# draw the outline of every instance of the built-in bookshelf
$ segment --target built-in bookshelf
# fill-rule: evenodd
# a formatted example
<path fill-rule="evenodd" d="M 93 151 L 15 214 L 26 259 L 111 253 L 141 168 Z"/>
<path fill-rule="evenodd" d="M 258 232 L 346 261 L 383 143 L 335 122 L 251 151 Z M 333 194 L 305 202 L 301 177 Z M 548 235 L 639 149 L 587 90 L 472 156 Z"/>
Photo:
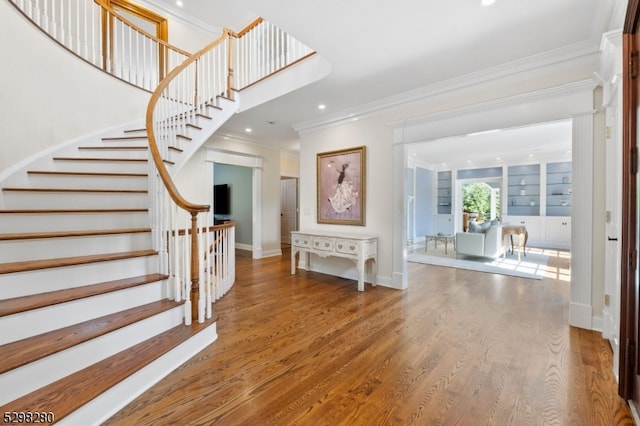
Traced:
<path fill-rule="evenodd" d="M 540 213 L 540 164 L 529 164 L 527 165 L 518 165 L 508 167 L 507 190 L 507 214 L 517 216 L 538 216 Z"/>
<path fill-rule="evenodd" d="M 437 210 L 438 214 L 451 214 L 452 194 L 452 175 L 451 171 L 439 171 L 437 174 Z"/>
<path fill-rule="evenodd" d="M 546 182 L 546 216 L 571 216 L 572 180 L 572 162 L 547 163 Z"/>

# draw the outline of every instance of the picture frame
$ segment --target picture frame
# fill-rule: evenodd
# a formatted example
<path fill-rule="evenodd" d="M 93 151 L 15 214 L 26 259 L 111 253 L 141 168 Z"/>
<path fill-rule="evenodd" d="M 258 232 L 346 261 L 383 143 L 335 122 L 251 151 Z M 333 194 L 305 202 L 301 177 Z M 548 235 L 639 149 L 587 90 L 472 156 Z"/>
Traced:
<path fill-rule="evenodd" d="M 337 224 L 361 226 L 365 225 L 366 189 L 366 146 L 357 147 L 327 152 L 317 154 L 317 222 L 321 224 Z"/>

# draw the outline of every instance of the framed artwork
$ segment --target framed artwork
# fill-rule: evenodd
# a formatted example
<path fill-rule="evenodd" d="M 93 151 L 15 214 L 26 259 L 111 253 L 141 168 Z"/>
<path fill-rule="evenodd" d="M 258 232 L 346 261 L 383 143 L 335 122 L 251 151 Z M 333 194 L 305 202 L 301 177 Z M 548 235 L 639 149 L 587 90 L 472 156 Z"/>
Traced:
<path fill-rule="evenodd" d="M 366 190 L 365 145 L 359 147 L 317 154 L 317 222 L 326 224 L 365 225 L 365 198 Z"/>

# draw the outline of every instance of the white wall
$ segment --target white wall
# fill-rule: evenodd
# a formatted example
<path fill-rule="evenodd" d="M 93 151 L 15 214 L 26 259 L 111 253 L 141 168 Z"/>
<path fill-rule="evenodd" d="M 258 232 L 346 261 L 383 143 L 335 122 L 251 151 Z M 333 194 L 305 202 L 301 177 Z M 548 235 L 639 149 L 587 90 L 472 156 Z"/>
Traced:
<path fill-rule="evenodd" d="M 392 170 L 393 152 L 391 143 L 393 138 L 392 129 L 380 121 L 367 119 L 348 123 L 338 127 L 332 127 L 301 135 L 300 163 L 302 165 L 300 172 L 300 230 L 324 230 L 340 232 L 378 235 L 378 284 L 391 286 L 392 214 L 390 207 L 392 188 Z M 366 145 L 366 192 L 365 196 L 366 220 L 365 226 L 330 225 L 317 223 L 316 174 L 316 154 L 323 152 L 360 146 Z M 354 277 L 355 267 L 352 261 L 341 259 L 312 259 L 312 269 L 343 276 Z"/>
<path fill-rule="evenodd" d="M 287 177 L 300 177 L 300 164 L 299 153 L 294 153 L 282 151 L 280 157 L 280 175 Z"/>
<path fill-rule="evenodd" d="M 143 118 L 150 94 L 123 83 L 79 59 L 59 46 L 33 26 L 6 2 L 0 2 L 0 45 L 4 58 L 0 63 L 0 75 L 2 79 L 2 89 L 0 93 L 0 172 L 21 161 L 46 149 L 77 137 L 119 124 Z"/>

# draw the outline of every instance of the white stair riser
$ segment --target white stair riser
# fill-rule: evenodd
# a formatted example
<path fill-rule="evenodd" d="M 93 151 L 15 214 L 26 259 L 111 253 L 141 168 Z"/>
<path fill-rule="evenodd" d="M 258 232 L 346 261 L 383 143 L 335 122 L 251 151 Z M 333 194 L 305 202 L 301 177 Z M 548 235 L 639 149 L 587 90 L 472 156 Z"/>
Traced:
<path fill-rule="evenodd" d="M 138 233 L 77 237 L 50 238 L 22 240 L 0 241 L 0 257 L 3 263 L 33 260 L 100 254 L 144 250 L 152 249 L 151 232 Z"/>
<path fill-rule="evenodd" d="M 207 108 L 208 114 L 212 119 L 208 119 L 198 118 L 196 125 L 200 126 L 203 130 L 193 130 L 193 135 L 194 141 L 190 142 L 180 143 L 179 148 L 184 149 L 178 158 L 175 159 L 175 167 L 169 173 L 177 173 L 186 162 L 192 157 L 194 153 L 201 145 L 195 141 L 202 137 L 201 135 L 206 135 L 211 134 L 228 120 L 238 110 L 238 104 L 224 99 L 218 99 L 219 104 L 223 106 L 223 110 L 212 108 Z"/>
<path fill-rule="evenodd" d="M 85 321 L 167 298 L 166 282 L 158 281 L 152 283 L 60 304 L 0 318 L 0 329 L 4 330 L 0 335 L 0 345 L 19 340 Z"/>
<path fill-rule="evenodd" d="M 6 209 L 41 209 L 45 208 L 52 209 L 98 209 L 117 208 L 121 209 L 132 208 L 136 209 L 148 207 L 148 193 L 80 193 L 58 192 L 23 192 L 3 191 L 3 198 Z"/>
<path fill-rule="evenodd" d="M 82 369 L 182 323 L 184 308 L 179 306 L 170 310 L 84 343 L 0 375 L 0 381 L 3 385 L 3 391 L 0 395 L 0 406 L 5 404 L 26 394 Z"/>
<path fill-rule="evenodd" d="M 0 300 L 76 287 L 114 280 L 129 278 L 133 276 L 139 276 L 158 272 L 158 260 L 156 255 L 114 261 L 100 262 L 88 264 L 45 269 L 0 275 Z"/>
<path fill-rule="evenodd" d="M 52 170 L 57 171 L 79 171 L 90 170 L 94 172 L 113 172 L 136 173 L 146 173 L 149 169 L 148 161 L 142 162 L 137 161 L 133 162 L 117 161 L 118 162 L 108 161 L 94 161 L 72 160 L 55 160 Z"/>
<path fill-rule="evenodd" d="M 116 147 L 106 147 L 109 149 L 105 149 L 101 145 L 100 149 L 91 149 L 87 148 L 83 149 L 79 149 L 77 153 L 72 156 L 81 158 L 85 157 L 98 158 L 106 158 L 111 159 L 115 158 L 120 159 L 148 159 L 150 154 L 148 148 L 142 149 L 119 149 Z M 134 145 L 129 146 L 141 147 L 142 143 L 137 143 Z"/>
<path fill-rule="evenodd" d="M 127 146 L 136 145 L 134 146 L 144 145 L 149 146 L 148 137 L 146 136 L 146 132 L 140 132 L 138 133 L 122 134 L 103 139 L 100 141 L 100 145 L 108 147 L 113 146 Z M 114 139 L 119 138 L 121 139 Z"/>
<path fill-rule="evenodd" d="M 2 214 L 0 217 L 0 233 L 13 233 L 21 231 L 30 232 L 56 231 L 87 230 L 130 228 L 149 227 L 149 214 L 146 210 L 141 212 L 93 213 L 59 213 L 37 214 Z"/>
<path fill-rule="evenodd" d="M 148 189 L 148 181 L 147 176 L 102 176 L 80 175 L 66 175 L 44 174 L 30 174 L 28 185 L 33 188 L 38 188 L 87 189 L 110 189 L 133 190 L 144 190 Z"/>

